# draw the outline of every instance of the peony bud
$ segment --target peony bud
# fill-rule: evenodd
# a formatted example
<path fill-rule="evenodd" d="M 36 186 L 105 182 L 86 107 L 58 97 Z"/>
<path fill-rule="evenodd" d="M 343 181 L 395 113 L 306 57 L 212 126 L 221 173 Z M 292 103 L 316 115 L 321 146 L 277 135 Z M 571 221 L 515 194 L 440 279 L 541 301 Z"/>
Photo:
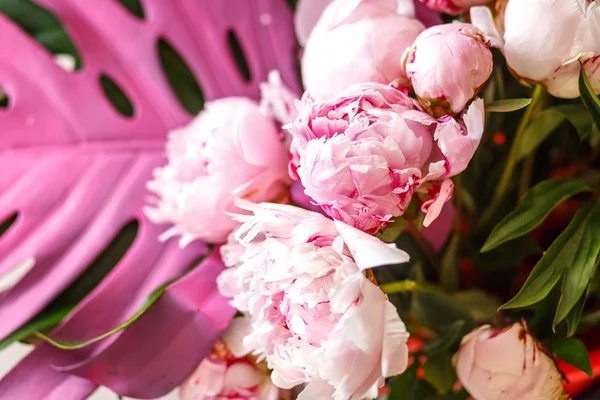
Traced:
<path fill-rule="evenodd" d="M 448 14 L 455 15 L 461 14 L 471 7 L 473 6 L 489 4 L 493 0 L 418 0 L 425 4 L 432 9 L 438 11 Z"/>
<path fill-rule="evenodd" d="M 396 12 L 398 5 L 396 0 L 360 0 L 354 1 L 336 0 L 327 7 L 309 37 L 302 60 L 302 74 L 305 87 L 315 98 L 329 98 L 354 83 L 373 82 L 387 84 L 395 80 L 401 85 L 408 85 L 399 57 L 425 28 L 423 24 L 415 19 L 401 15 Z"/>
<path fill-rule="evenodd" d="M 562 377 L 553 360 L 544 350 L 543 346 L 527 332 L 526 328 L 516 322 L 508 328 L 499 331 L 493 330 L 488 324 L 475 330 L 463 338 L 460 348 L 454 359 L 457 375 L 460 381 L 470 394 L 477 400 L 515 399 L 538 399 L 557 400 L 569 398 L 562 386 Z"/>
<path fill-rule="evenodd" d="M 429 28 L 420 34 L 411 48 L 405 53 L 404 58 L 405 71 L 413 87 L 415 93 L 428 112 L 435 116 L 441 116 L 448 113 L 455 114 L 463 110 L 468 102 L 472 100 L 490 76 L 493 68 L 493 61 L 488 42 L 483 37 L 482 33 L 472 25 L 463 23 L 453 23 Z"/>
<path fill-rule="evenodd" d="M 145 209 L 147 215 L 154 223 L 172 223 L 173 227 L 165 232 L 161 240 L 180 234 L 182 247 L 196 238 L 214 243 L 224 242 L 236 223 L 225 213 L 237 211 L 233 203 L 235 198 L 244 198 L 257 201 L 275 200 L 286 194 L 291 181 L 287 173 L 288 152 L 283 142 L 283 137 L 274 120 L 261 113 L 258 103 L 244 98 L 226 98 L 208 103 L 205 109 L 188 125 L 170 133 L 167 148 L 168 165 L 154 170 L 154 180 L 148 183 L 148 188 L 159 196 L 154 205 Z"/>
<path fill-rule="evenodd" d="M 493 45 L 500 48 L 504 53 L 508 65 L 516 76 L 525 81 L 543 85 L 551 95 L 562 98 L 574 98 L 579 96 L 578 79 L 581 60 L 595 92 L 600 94 L 600 15 L 600 0 L 507 0 L 499 10 L 495 24 L 490 9 L 486 7 L 474 7 L 471 11 L 472 22 L 480 28 L 491 41 Z"/>

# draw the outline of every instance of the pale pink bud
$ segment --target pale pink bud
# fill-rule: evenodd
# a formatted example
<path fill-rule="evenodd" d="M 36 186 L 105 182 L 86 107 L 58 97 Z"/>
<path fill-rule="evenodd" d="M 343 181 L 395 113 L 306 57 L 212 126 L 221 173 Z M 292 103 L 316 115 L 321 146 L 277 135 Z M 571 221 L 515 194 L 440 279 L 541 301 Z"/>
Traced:
<path fill-rule="evenodd" d="M 158 196 L 154 205 L 145 209 L 146 214 L 154 223 L 169 223 L 173 226 L 163 234 L 162 240 L 180 234 L 182 247 L 194 239 L 217 243 L 223 242 L 237 224 L 225 213 L 238 211 L 233 204 L 234 198 L 243 198 L 258 201 L 275 200 L 285 194 L 291 181 L 287 173 L 288 152 L 283 140 L 283 136 L 273 119 L 263 114 L 255 101 L 243 98 L 224 98 L 207 104 L 204 110 L 186 126 L 170 132 L 167 147 L 168 165 L 154 170 L 154 180 L 148 183 L 148 188 Z"/>
<path fill-rule="evenodd" d="M 473 99 L 489 77 L 493 68 L 493 61 L 488 42 L 484 38 L 481 32 L 471 24 L 459 23 L 455 23 L 431 27 L 420 34 L 413 45 L 404 55 L 405 70 L 416 95 L 427 110 L 434 116 L 440 116 L 447 113 L 455 114 L 463 110 L 468 103 Z"/>
<path fill-rule="evenodd" d="M 401 85 L 408 84 L 399 57 L 413 42 L 417 36 L 426 27 L 418 20 L 401 15 L 397 13 L 398 4 L 396 0 L 336 0 L 326 8 L 317 24 L 311 33 L 305 48 L 302 60 L 302 71 L 304 86 L 314 97 L 329 98 L 352 84 L 370 82 L 387 84 L 395 80 Z"/>
<path fill-rule="evenodd" d="M 434 10 L 453 15 L 458 15 L 464 12 L 469 8 L 473 6 L 480 5 L 488 4 L 493 0 L 418 0 L 425 4 L 429 7 Z"/>
<path fill-rule="evenodd" d="M 476 7 L 471 10 L 472 22 L 480 28 L 491 41 L 493 45 L 503 50 L 507 62 L 513 73 L 524 81 L 542 84 L 552 96 L 564 98 L 574 98 L 579 96 L 578 81 L 581 61 L 596 93 L 600 93 L 600 19 L 600 0 L 508 0 L 503 11 L 502 8 L 494 21 L 489 7 Z"/>
<path fill-rule="evenodd" d="M 463 338 L 460 348 L 454 359 L 457 375 L 460 381 L 470 394 L 477 400 L 517 399 L 546 399 L 558 400 L 570 398 L 565 394 L 562 384 L 562 377 L 553 360 L 546 352 L 542 345 L 518 322 L 508 328 L 497 331 L 486 325 L 475 330 Z"/>

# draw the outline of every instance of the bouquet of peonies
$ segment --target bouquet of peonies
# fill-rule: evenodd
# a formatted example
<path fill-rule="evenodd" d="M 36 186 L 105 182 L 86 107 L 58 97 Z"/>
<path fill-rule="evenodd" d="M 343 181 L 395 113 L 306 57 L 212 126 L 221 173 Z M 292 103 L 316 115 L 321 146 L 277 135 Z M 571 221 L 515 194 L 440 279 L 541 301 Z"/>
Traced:
<path fill-rule="evenodd" d="M 65 116 L 40 111 L 34 98 L 23 106 L 16 93 L 30 94 L 31 80 L 0 54 L 0 84 L 6 101 L 0 115 L 8 140 L 0 139 L 0 163 L 9 176 L 0 178 L 0 219 L 7 218 L 0 228 L 0 316 L 0 350 L 19 340 L 37 345 L 0 383 L 0 400 L 84 399 L 101 384 L 126 397 L 156 398 L 177 387 L 181 400 L 513 399 L 569 399 L 600 376 L 600 343 L 596 340 L 600 318 L 600 67 L 600 0 L 300 0 L 288 5 L 282 0 L 190 4 L 177 0 L 182 10 L 206 11 L 205 22 L 227 35 L 233 58 L 215 50 L 199 50 L 177 23 L 176 7 L 165 3 L 127 6 L 143 23 L 111 4 L 88 10 L 88 23 L 76 16 L 77 0 L 44 1 L 67 20 L 84 52 L 42 59 L 40 69 L 52 71 L 42 91 L 46 97 L 70 77 L 83 83 L 58 101 Z M 145 90 L 126 68 L 134 68 L 130 51 L 145 61 L 157 39 L 166 79 L 149 80 Z M 93 39 L 109 14 L 122 23 L 117 30 L 128 44 L 107 52 Z M 0 32 L 11 32 L 13 50 L 35 61 L 42 50 L 2 17 Z M 127 224 L 112 242 L 106 240 L 130 220 L 135 220 L 134 235 L 112 262 L 99 256 L 89 268 L 97 249 L 122 247 Z M 186 56 L 202 82 L 182 83 L 187 65 L 170 74 L 168 66 Z M 62 173 L 53 189 L 33 185 L 32 162 L 40 173 Z M 88 80 L 99 70 L 103 93 L 122 115 L 100 103 Z M 177 78 L 191 119 L 168 101 L 167 85 L 177 91 Z M 152 77 L 160 67 L 156 60 L 140 66 L 140 77 Z M 198 106 L 184 94 L 206 84 Z M 31 129 L 39 119 L 58 142 Z M 33 144 L 59 146 L 40 153 Z M 299 64 L 303 91 L 293 78 Z M 291 44 L 299 58 L 289 58 Z M 40 136 L 29 143 L 25 133 Z M 27 189 L 23 204 L 16 199 Z M 166 131 L 166 161 L 162 156 Z"/>

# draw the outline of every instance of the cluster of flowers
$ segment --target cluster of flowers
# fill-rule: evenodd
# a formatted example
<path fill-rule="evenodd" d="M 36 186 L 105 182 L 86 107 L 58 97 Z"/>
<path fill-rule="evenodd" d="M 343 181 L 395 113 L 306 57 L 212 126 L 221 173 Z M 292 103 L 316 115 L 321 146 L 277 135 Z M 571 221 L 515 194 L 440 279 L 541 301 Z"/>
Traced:
<path fill-rule="evenodd" d="M 406 328 L 393 305 L 370 277 L 370 268 L 407 262 L 407 253 L 373 236 L 405 212 L 412 201 L 425 213 L 423 226 L 435 220 L 452 195 L 453 183 L 449 178 L 465 170 L 478 146 L 484 129 L 484 102 L 476 96 L 491 74 L 493 65 L 490 43 L 502 48 L 513 71 L 524 79 L 546 84 L 551 93 L 574 96 L 570 86 L 579 60 L 590 69 L 599 67 L 585 46 L 597 46 L 597 42 L 578 41 L 577 54 L 552 54 L 559 66 L 542 70 L 530 62 L 522 69 L 518 52 L 532 53 L 516 45 L 522 27 L 512 13 L 525 13 L 514 0 L 507 3 L 501 36 L 487 7 L 472 9 L 484 31 L 468 23 L 426 26 L 415 18 L 413 1 L 381 0 L 335 0 L 322 11 L 308 0 L 298 8 L 296 20 L 299 41 L 303 44 L 302 71 L 306 91 L 300 99 L 283 85 L 276 71 L 262 87 L 261 103 L 245 98 L 226 98 L 211 102 L 192 123 L 171 133 L 167 145 L 168 165 L 157 170 L 149 188 L 158 195 L 146 212 L 154 222 L 173 224 L 162 238 L 179 235 L 181 246 L 197 239 L 216 244 L 227 268 L 218 279 L 219 289 L 241 313 L 219 343 L 182 387 L 182 399 L 290 399 L 292 387 L 304 387 L 298 399 L 374 399 L 387 378 L 404 372 L 409 362 Z M 560 374 L 538 344 L 519 323 L 498 333 L 485 326 L 465 337 L 455 363 L 459 379 L 476 398 L 495 398 L 488 392 L 503 393 L 504 398 L 560 398 Z M 488 1 L 432 1 L 423 2 L 435 9 L 454 14 Z M 516 345 L 525 350 L 518 356 L 503 353 L 503 348 Z M 598 3 L 592 1 L 593 12 L 599 13 Z M 531 10 L 541 2 L 528 1 Z"/>

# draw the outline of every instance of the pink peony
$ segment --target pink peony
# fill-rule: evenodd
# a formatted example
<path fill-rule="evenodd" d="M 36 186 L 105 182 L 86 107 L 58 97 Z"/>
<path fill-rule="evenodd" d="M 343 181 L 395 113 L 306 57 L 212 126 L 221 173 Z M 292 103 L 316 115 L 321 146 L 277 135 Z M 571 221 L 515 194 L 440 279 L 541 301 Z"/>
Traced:
<path fill-rule="evenodd" d="M 452 196 L 453 184 L 448 178 L 463 171 L 477 148 L 483 131 L 483 101 L 479 99 L 473 102 L 467 110 L 455 119 L 449 116 L 437 119 L 424 112 L 419 104 L 397 89 L 379 84 L 364 84 L 354 86 L 330 101 L 319 101 L 305 94 L 300 115 L 295 124 L 286 126 L 293 135 L 290 168 L 292 176 L 301 180 L 307 194 L 332 217 L 369 233 L 375 233 L 386 225 L 391 219 L 404 213 L 415 190 L 428 193 L 431 199 L 423 205 L 423 210 L 428 212 L 424 222 L 426 227 L 436 218 L 445 202 Z"/>
<path fill-rule="evenodd" d="M 300 384 L 308 384 L 298 399 L 329 399 L 338 400 L 374 398 L 385 378 L 404 372 L 408 361 L 407 332 L 394 307 L 379 288 L 366 278 L 362 271 L 380 265 L 403 263 L 409 259 L 406 253 L 350 226 L 315 213 L 292 206 L 264 203 L 256 205 L 251 203 L 238 201 L 237 205 L 254 213 L 235 217 L 244 224 L 220 250 L 227 268 L 217 280 L 222 294 L 232 298 L 231 304 L 252 318 L 252 331 L 244 340 L 244 345 L 259 356 L 264 356 L 273 372 L 272 381 L 281 388 L 291 388 Z"/>
<path fill-rule="evenodd" d="M 420 32 L 425 29 L 424 25 L 415 19 L 396 13 L 398 5 L 397 0 L 336 0 L 326 8 L 307 41 L 302 60 L 302 75 L 305 88 L 315 97 L 326 98 L 333 96 L 353 84 L 369 82 L 388 83 L 395 81 L 400 85 L 408 85 L 401 63 L 401 55 L 413 42 Z"/>
<path fill-rule="evenodd" d="M 505 0 L 499 3 L 499 12 L 494 20 L 489 7 L 476 7 L 471 10 L 472 23 L 482 30 L 495 46 L 501 49 L 512 72 L 524 81 L 542 84 L 551 95 L 562 98 L 574 98 L 579 96 L 578 80 L 582 62 L 596 94 L 600 92 L 600 0 Z"/>
<path fill-rule="evenodd" d="M 214 243 L 224 242 L 236 224 L 226 213 L 236 211 L 233 201 L 236 197 L 260 201 L 274 200 L 286 194 L 290 181 L 287 172 L 288 153 L 283 142 L 283 136 L 273 120 L 260 112 L 259 105 L 251 100 L 243 98 L 226 98 L 208 103 L 203 111 L 188 125 L 170 133 L 167 145 L 168 165 L 154 170 L 154 180 L 148 183 L 148 188 L 159 196 L 154 205 L 145 209 L 146 214 L 154 223 L 170 223 L 174 225 L 162 235 L 161 240 L 176 235 L 181 235 L 180 245 L 184 246 L 194 239 L 199 239 Z"/>
<path fill-rule="evenodd" d="M 247 332 L 245 318 L 235 318 L 228 329 L 223 333 L 223 341 L 218 342 L 212 354 L 205 358 L 196 369 L 179 388 L 179 399 L 184 400 L 279 400 L 281 390 L 272 383 L 268 370 L 255 364 L 253 360 L 246 356 L 243 352 L 242 338 Z"/>
<path fill-rule="evenodd" d="M 547 354 L 540 343 L 533 338 L 521 324 L 515 323 L 510 327 L 499 331 L 493 330 L 488 324 L 475 330 L 463 338 L 460 348 L 454 359 L 455 366 L 459 380 L 471 395 L 477 400 L 532 399 L 558 400 L 570 398 L 565 394 L 562 384 L 562 377 L 552 359 Z"/>
<path fill-rule="evenodd" d="M 432 9 L 438 11 L 453 15 L 458 15 L 464 12 L 473 6 L 483 5 L 491 3 L 494 0 L 419 0 Z"/>
<path fill-rule="evenodd" d="M 432 115 L 441 116 L 448 113 L 453 114 L 461 112 L 465 107 L 476 95 L 491 75 L 493 67 L 493 61 L 489 43 L 485 40 L 481 31 L 471 24 L 459 23 L 452 23 L 429 28 L 419 35 L 411 48 L 405 53 L 404 58 L 405 71 L 413 87 L 415 93 L 423 105 Z"/>

